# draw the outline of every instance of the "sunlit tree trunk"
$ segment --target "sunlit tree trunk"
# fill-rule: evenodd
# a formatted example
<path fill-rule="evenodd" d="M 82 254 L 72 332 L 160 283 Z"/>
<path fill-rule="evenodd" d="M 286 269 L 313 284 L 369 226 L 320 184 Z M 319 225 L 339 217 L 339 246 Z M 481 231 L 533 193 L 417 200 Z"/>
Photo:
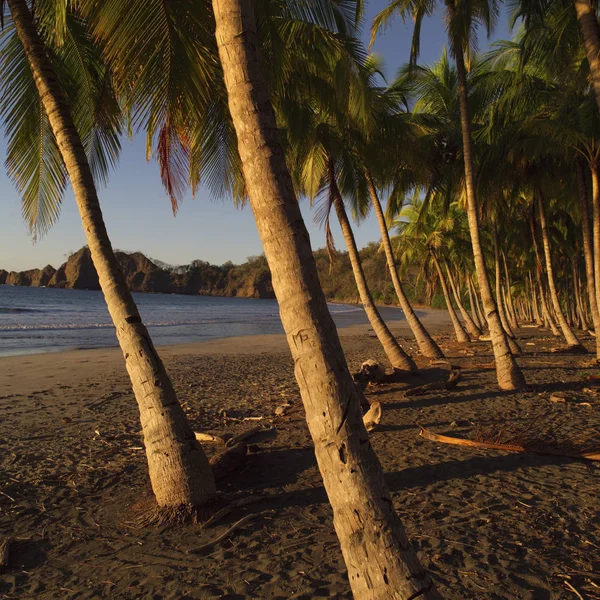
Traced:
<path fill-rule="evenodd" d="M 480 302 L 478 290 L 476 288 L 474 284 L 469 277 L 469 283 L 471 286 L 475 303 L 475 308 L 478 315 L 479 320 L 481 324 L 481 329 L 484 330 L 487 326 L 487 322 L 484 316 L 482 308 Z"/>
<path fill-rule="evenodd" d="M 434 251 L 430 248 L 430 253 L 438 274 L 439 280 L 447 307 L 455 332 L 458 343 L 470 343 L 471 340 L 459 319 L 453 306 L 447 285 L 438 259 Z"/>
<path fill-rule="evenodd" d="M 524 387 L 525 383 L 524 377 L 511 352 L 506 334 L 502 326 L 486 269 L 481 242 L 478 210 L 475 191 L 471 127 L 468 103 L 468 89 L 462 42 L 457 31 L 451 34 L 451 43 L 456 61 L 460 110 L 464 165 L 465 169 L 465 186 L 467 201 L 467 213 L 475 265 L 486 318 L 488 324 L 496 366 L 497 380 L 500 388 L 510 390 Z M 449 22 L 456 22 L 454 0 L 446 0 Z"/>
<path fill-rule="evenodd" d="M 512 296 L 511 283 L 507 262 L 506 255 L 503 250 L 501 253 L 502 256 L 506 283 L 506 301 L 507 315 L 509 318 L 509 322 L 513 330 L 518 329 L 518 323 L 514 308 L 513 300 Z"/>
<path fill-rule="evenodd" d="M 377 191 L 368 172 L 366 175 L 372 202 L 376 213 L 388 267 L 396 294 L 409 326 L 414 335 L 420 350 L 423 355 L 431 359 L 443 358 L 443 353 L 439 347 L 422 324 L 409 302 L 404 292 L 398 275 L 397 268 L 385 219 L 381 204 L 378 197 Z"/>
<path fill-rule="evenodd" d="M 579 341 L 569 326 L 562 311 L 556 287 L 553 267 L 551 257 L 550 243 L 549 238 L 543 197 L 539 190 L 535 195 L 539 214 L 545 260 L 546 262 L 546 270 L 550 295 L 559 326 L 570 348 L 584 349 Z"/>
<path fill-rule="evenodd" d="M 360 413 L 360 398 L 348 369 L 338 336 L 321 288 L 308 234 L 300 211 L 279 139 L 277 126 L 258 52 L 257 28 L 252 0 L 213 0 L 217 44 L 224 75 L 230 111 L 236 132 L 246 188 L 270 270 L 284 330 L 293 356 L 295 371 L 318 464 L 333 511 L 334 524 L 340 543 L 354 597 L 360 600 L 379 600 L 438 599 L 439 595 L 410 545 L 391 501 L 380 464 L 370 444 Z"/>
<path fill-rule="evenodd" d="M 536 324 L 541 325 L 543 324 L 543 320 L 539 312 L 539 308 L 536 287 L 534 284 L 533 279 L 530 272 L 529 274 L 529 284 L 531 296 L 531 303 L 533 315 L 533 318 Z"/>
<path fill-rule="evenodd" d="M 397 369 L 415 372 L 417 368 L 414 362 L 402 348 L 382 318 L 375 304 L 366 280 L 354 236 L 337 183 L 333 161 L 330 158 L 328 167 L 329 171 L 329 183 L 332 200 L 346 244 L 350 261 L 360 298 L 370 323 L 376 335 L 393 367 Z"/>
<path fill-rule="evenodd" d="M 583 39 L 593 84 L 597 104 L 600 110 L 600 29 L 595 9 L 590 0 L 574 0 L 574 3 L 579 24 Z"/>
<path fill-rule="evenodd" d="M 480 330 L 483 331 L 483 327 L 478 314 L 475 304 L 474 296 L 472 290 L 472 286 L 468 275 L 465 276 L 467 290 L 468 294 L 472 317 L 475 323 Z"/>
<path fill-rule="evenodd" d="M 186 419 L 171 382 L 143 323 L 120 269 L 108 237 L 89 164 L 66 99 L 46 53 L 43 43 L 36 30 L 32 16 L 25 0 L 7 0 L 18 37 L 22 44 L 51 127 L 56 139 L 70 179 L 91 255 L 124 358 L 139 409 L 152 487 L 158 504 L 163 507 L 176 507 L 180 505 L 201 505 L 214 498 L 216 492 L 213 475 L 207 459 Z"/>
<path fill-rule="evenodd" d="M 554 336 L 561 337 L 561 334 L 547 304 L 543 283 L 543 269 L 536 237 L 535 226 L 534 212 L 532 211 L 530 219 L 530 229 L 532 237 L 532 243 L 536 260 L 536 277 L 540 300 L 541 308 L 541 316 L 545 327 L 550 328 Z"/>
<path fill-rule="evenodd" d="M 448 265 L 446 263 L 446 270 L 454 298 L 461 314 L 465 322 L 467 331 L 476 341 L 482 333 L 469 314 L 462 303 L 460 295 L 460 291 L 457 287 L 455 280 Z"/>

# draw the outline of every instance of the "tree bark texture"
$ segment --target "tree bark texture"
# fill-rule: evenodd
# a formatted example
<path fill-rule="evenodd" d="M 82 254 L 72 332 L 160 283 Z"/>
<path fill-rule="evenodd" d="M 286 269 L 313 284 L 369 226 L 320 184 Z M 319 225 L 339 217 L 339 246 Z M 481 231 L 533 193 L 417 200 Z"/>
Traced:
<path fill-rule="evenodd" d="M 350 584 L 355 598 L 362 600 L 405 600 L 409 598 L 438 599 L 439 595 L 410 545 L 391 501 L 380 464 L 370 444 L 360 411 L 360 396 L 348 370 L 335 325 L 330 315 L 320 284 L 307 230 L 304 224 L 278 136 L 277 126 L 258 52 L 257 29 L 252 0 L 213 0 L 216 25 L 216 37 L 228 95 L 229 107 L 236 132 L 246 187 L 272 277 L 282 322 L 295 364 L 295 370 L 318 463 L 333 511 L 334 523 L 348 570 Z"/>
<path fill-rule="evenodd" d="M 214 479 L 208 461 L 187 420 L 162 362 L 142 321 L 114 254 L 106 229 L 90 167 L 79 135 L 73 122 L 68 103 L 34 24 L 32 16 L 25 0 L 7 0 L 18 37 L 22 44 L 34 77 L 37 88 L 68 173 L 78 207 L 90 252 L 125 361 L 139 409 L 152 487 L 159 506 L 172 507 L 184 504 L 199 506 L 212 499 L 216 493 Z"/>
<path fill-rule="evenodd" d="M 500 388 L 507 390 L 519 389 L 525 386 L 524 377 L 511 352 L 507 337 L 502 326 L 486 269 L 481 243 L 479 218 L 475 190 L 472 143 L 471 127 L 468 103 L 468 89 L 462 41 L 457 35 L 453 35 L 450 40 L 456 61 L 462 134 L 468 221 L 476 271 L 486 317 L 489 329 L 496 366 L 497 380 Z M 452 23 L 456 18 L 454 0 L 446 0 L 449 19 Z"/>
<path fill-rule="evenodd" d="M 402 348 L 382 318 L 375 304 L 366 280 L 353 232 L 347 215 L 342 197 L 337 184 L 333 160 L 329 158 L 329 184 L 334 206 L 346 244 L 353 273 L 361 300 L 369 321 L 391 364 L 396 369 L 414 372 L 418 370 L 415 363 Z"/>
<path fill-rule="evenodd" d="M 544 200 L 542 195 L 539 191 L 535 195 L 536 197 L 541 229 L 543 246 L 546 265 L 546 270 L 551 300 L 558 323 L 564 337 L 569 347 L 582 347 L 580 342 L 571 329 L 568 324 L 561 308 L 555 281 L 553 265 L 552 265 L 550 244 L 545 211 Z"/>
<path fill-rule="evenodd" d="M 399 277 L 387 226 L 381 204 L 378 197 L 377 191 L 368 172 L 366 175 L 372 202 L 375 210 L 381 234 L 388 267 L 396 294 L 409 326 L 416 340 L 420 350 L 423 355 L 429 358 L 436 359 L 443 358 L 444 354 L 437 344 L 432 338 L 417 316 L 403 290 Z"/>

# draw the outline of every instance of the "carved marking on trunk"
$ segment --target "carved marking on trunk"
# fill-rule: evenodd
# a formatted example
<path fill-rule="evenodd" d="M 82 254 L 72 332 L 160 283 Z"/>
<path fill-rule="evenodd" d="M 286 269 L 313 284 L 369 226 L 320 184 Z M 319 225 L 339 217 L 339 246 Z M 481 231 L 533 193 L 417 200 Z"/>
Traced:
<path fill-rule="evenodd" d="M 126 317 L 125 320 L 127 323 L 132 324 L 140 323 L 142 322 L 140 316 L 128 316 L 130 317 Z"/>
<path fill-rule="evenodd" d="M 345 444 L 343 442 L 342 444 L 338 450 L 340 459 L 343 464 L 346 464 L 345 448 Z"/>
<path fill-rule="evenodd" d="M 352 400 L 348 400 L 344 409 L 344 412 L 340 423 L 336 430 L 336 435 L 338 435 L 339 434 L 347 419 L 350 407 L 351 401 Z"/>

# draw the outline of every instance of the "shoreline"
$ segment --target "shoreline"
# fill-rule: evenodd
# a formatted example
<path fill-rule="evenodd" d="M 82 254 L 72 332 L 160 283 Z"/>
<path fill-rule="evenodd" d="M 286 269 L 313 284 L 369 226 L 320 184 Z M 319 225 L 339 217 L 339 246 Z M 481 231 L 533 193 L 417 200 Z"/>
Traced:
<path fill-rule="evenodd" d="M 0 396 L 16 393 L 29 393 L 33 390 L 47 388 L 53 385 L 62 385 L 75 378 L 81 380 L 96 376 L 99 370 L 108 370 L 126 375 L 124 360 L 119 345 L 99 348 L 62 350 L 55 352 L 49 352 L 0 356 Z M 155 345 L 162 360 L 168 363 L 180 357 L 189 356 L 196 357 L 253 355 L 278 354 L 289 354 L 289 348 L 284 333 L 273 333 L 221 338 L 197 342 L 165 345 Z M 389 327 L 394 334 L 405 340 L 404 344 L 409 354 L 416 354 L 416 347 L 406 320 L 401 319 L 388 321 Z M 354 324 L 338 328 L 338 334 L 343 344 L 354 338 L 369 337 L 374 336 L 369 324 Z M 450 324 L 447 312 L 435 310 L 423 311 L 422 320 L 426 327 L 438 330 Z"/>

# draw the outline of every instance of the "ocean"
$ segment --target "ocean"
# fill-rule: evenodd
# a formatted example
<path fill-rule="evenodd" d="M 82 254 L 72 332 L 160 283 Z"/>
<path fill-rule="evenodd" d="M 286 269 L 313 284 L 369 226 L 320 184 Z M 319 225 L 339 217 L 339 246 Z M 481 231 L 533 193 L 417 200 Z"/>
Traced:
<path fill-rule="evenodd" d="M 0 285 L 0 356 L 28 354 L 117 346 L 116 336 L 101 292 L 93 291 Z M 133 294 L 143 319 L 156 345 L 189 343 L 236 336 L 283 333 L 276 300 L 137 293 Z M 368 323 L 363 307 L 354 305 L 330 304 L 329 308 L 338 327 Z M 404 317 L 400 309 L 385 306 L 381 311 L 384 319 L 399 319 Z"/>

